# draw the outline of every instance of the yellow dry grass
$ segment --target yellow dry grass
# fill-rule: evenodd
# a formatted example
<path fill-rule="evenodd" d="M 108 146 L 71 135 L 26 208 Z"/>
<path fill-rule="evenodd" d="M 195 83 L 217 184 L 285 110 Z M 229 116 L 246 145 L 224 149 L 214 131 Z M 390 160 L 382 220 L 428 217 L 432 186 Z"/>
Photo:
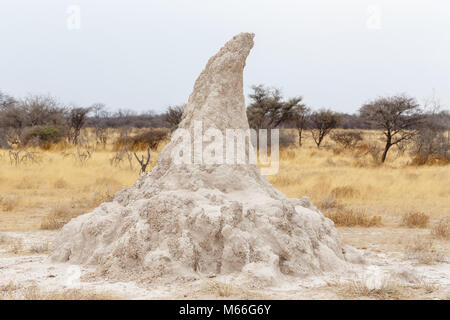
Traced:
<path fill-rule="evenodd" d="M 61 291 L 44 291 L 34 284 L 24 288 L 22 288 L 11 281 L 8 285 L 0 286 L 0 300 L 120 300 L 121 297 L 109 293 L 92 291 L 80 289 L 68 289 Z"/>
<path fill-rule="evenodd" d="M 398 223 L 403 215 L 408 212 L 422 212 L 432 219 L 436 219 L 446 216 L 450 216 L 450 189 L 447 184 L 450 179 L 450 166 L 412 166 L 410 157 L 407 152 L 400 152 L 394 148 L 390 152 L 386 163 L 382 165 L 375 162 L 369 154 L 360 154 L 356 151 L 339 150 L 331 140 L 326 140 L 324 146 L 319 149 L 315 148 L 310 138 L 305 140 L 305 145 L 301 148 L 291 148 L 280 151 L 280 167 L 278 175 L 268 177 L 269 181 L 285 194 L 290 197 L 309 196 L 314 204 L 320 207 L 324 211 L 346 208 L 366 211 L 368 216 L 381 216 L 384 223 L 388 221 Z M 366 131 L 363 138 L 368 142 L 381 144 L 381 133 Z"/>
<path fill-rule="evenodd" d="M 279 190 L 290 197 L 309 196 L 314 204 L 318 206 L 328 215 L 343 212 L 364 212 L 367 217 L 380 216 L 384 225 L 398 226 L 404 214 L 410 212 L 422 212 L 428 216 L 433 223 L 446 216 L 450 216 L 450 189 L 447 184 L 450 179 L 450 166 L 411 166 L 411 159 L 407 153 L 394 149 L 389 153 L 387 163 L 381 166 L 368 154 L 360 151 L 342 150 L 327 137 L 322 148 L 317 149 L 309 135 L 305 136 L 303 148 L 291 147 L 280 151 L 280 165 L 278 174 L 268 177 L 269 181 Z M 36 150 L 42 160 L 38 163 L 28 163 L 15 166 L 10 163 L 7 150 L 0 150 L 0 231 L 15 230 L 50 229 L 58 228 L 73 217 L 89 211 L 105 200 L 111 199 L 114 194 L 122 188 L 131 186 L 138 179 L 139 169 L 136 162 L 131 169 L 126 158 L 119 166 L 111 165 L 110 160 L 114 155 L 113 143 L 119 132 L 114 130 L 107 146 L 95 148 L 93 133 L 90 129 L 87 137 L 93 149 L 91 158 L 83 162 L 76 160 L 76 148 L 62 144 L 46 150 Z M 364 135 L 365 143 L 380 143 L 381 132 L 365 131 Z M 156 164 L 157 152 L 153 152 L 149 170 Z"/>
<path fill-rule="evenodd" d="M 416 227 L 425 228 L 428 224 L 429 220 L 429 216 L 422 212 L 409 212 L 405 214 L 404 214 L 402 218 L 401 224 L 404 226 L 411 227 L 409 228 Z"/>

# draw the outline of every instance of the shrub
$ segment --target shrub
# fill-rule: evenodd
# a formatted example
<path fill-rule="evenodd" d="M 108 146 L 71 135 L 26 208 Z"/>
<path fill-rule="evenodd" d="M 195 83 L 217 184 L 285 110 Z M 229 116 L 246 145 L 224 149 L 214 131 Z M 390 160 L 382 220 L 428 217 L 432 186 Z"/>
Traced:
<path fill-rule="evenodd" d="M 367 227 L 378 226 L 382 225 L 381 220 L 381 216 L 375 216 L 369 217 L 364 211 L 358 210 L 348 209 L 332 212 L 325 214 L 325 216 L 333 221 L 336 225 L 352 227 L 353 226 L 360 226 Z"/>
<path fill-rule="evenodd" d="M 119 137 L 114 144 L 114 152 L 123 149 L 124 147 L 132 151 L 139 151 L 146 150 L 148 146 L 152 149 L 156 149 L 162 141 L 166 139 L 169 131 L 166 129 L 155 129 L 153 128 L 145 132 L 132 137 L 126 136 Z"/>
<path fill-rule="evenodd" d="M 297 144 L 297 139 L 296 134 L 293 133 L 286 130 L 280 130 L 279 135 L 279 147 L 281 148 L 285 148 L 298 145 Z M 268 137 L 268 143 L 270 143 L 270 137 Z"/>
<path fill-rule="evenodd" d="M 438 262 L 442 260 L 442 255 L 438 252 L 436 250 L 434 243 L 432 239 L 425 239 L 422 237 L 416 236 L 409 241 L 406 246 L 405 251 L 406 256 L 410 259 L 416 259 L 419 263 L 426 264 L 432 264 Z"/>
<path fill-rule="evenodd" d="M 450 145 L 446 131 L 448 126 L 437 122 L 430 117 L 428 117 L 424 123 L 419 129 L 414 137 L 410 154 L 413 158 L 412 165 L 423 165 L 446 164 L 450 163 Z"/>
<path fill-rule="evenodd" d="M 23 252 L 23 243 L 22 239 L 17 239 L 17 238 L 13 240 L 10 246 L 10 252 L 14 254 L 19 254 L 22 250 Z"/>
<path fill-rule="evenodd" d="M 47 216 L 42 219 L 40 229 L 45 230 L 51 230 L 60 229 L 73 218 L 77 216 L 83 212 L 67 205 L 58 205 L 52 209 Z"/>
<path fill-rule="evenodd" d="M 330 209 L 341 208 L 342 208 L 341 203 L 340 205 L 336 198 L 333 194 L 331 194 L 323 198 L 320 204 L 320 208 L 324 210 Z"/>
<path fill-rule="evenodd" d="M 429 220 L 429 216 L 421 212 L 409 212 L 405 214 L 404 214 L 402 218 L 401 225 L 406 226 L 411 228 L 414 227 L 425 228 L 428 224 Z"/>
<path fill-rule="evenodd" d="M 25 145 L 38 146 L 44 149 L 50 149 L 51 145 L 60 142 L 64 138 L 65 134 L 63 129 L 57 127 L 49 126 L 40 126 L 36 127 L 27 128 L 24 132 L 22 136 L 22 144 Z"/>
<path fill-rule="evenodd" d="M 434 237 L 444 239 L 450 239 L 450 218 L 448 217 L 444 217 L 446 218 L 443 218 L 436 224 L 432 227 L 431 233 Z"/>
<path fill-rule="evenodd" d="M 337 187 L 333 189 L 332 188 L 331 194 L 337 198 L 351 198 L 358 195 L 359 193 L 359 191 L 350 186 L 340 186 L 342 187 Z"/>
<path fill-rule="evenodd" d="M 354 132 L 350 131 L 348 132 L 344 131 L 346 132 L 337 132 L 330 135 L 330 138 L 338 144 L 344 148 L 348 149 L 352 149 L 356 147 L 359 142 L 363 140 L 361 132 Z"/>
<path fill-rule="evenodd" d="M 420 155 L 420 154 L 414 156 L 411 162 L 411 165 L 415 166 L 430 165 L 446 165 L 450 163 L 450 156 L 432 155 Z"/>
<path fill-rule="evenodd" d="M 62 228 L 68 221 L 60 217 L 55 213 L 52 213 L 46 216 L 45 216 L 41 222 L 40 229 L 45 230 L 54 230 Z"/>
<path fill-rule="evenodd" d="M 15 195 L 10 195 L 6 196 L 3 196 L 5 197 L 0 196 L 0 201 L 1 209 L 4 211 L 11 211 L 15 208 L 16 208 L 19 203 L 19 200 L 17 196 Z"/>
<path fill-rule="evenodd" d="M 57 189 L 63 189 L 68 187 L 68 185 L 67 181 L 62 178 L 60 178 L 54 182 L 54 187 Z"/>

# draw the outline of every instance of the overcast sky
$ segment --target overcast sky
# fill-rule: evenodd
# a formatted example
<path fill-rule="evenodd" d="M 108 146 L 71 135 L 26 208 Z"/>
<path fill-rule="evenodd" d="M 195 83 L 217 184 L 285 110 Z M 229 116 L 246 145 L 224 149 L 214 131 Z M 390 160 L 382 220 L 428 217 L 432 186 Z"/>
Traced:
<path fill-rule="evenodd" d="M 247 94 L 251 85 L 261 83 L 281 88 L 286 97 L 302 95 L 306 103 L 313 108 L 325 107 L 340 111 L 353 112 L 363 103 L 382 94 L 408 93 L 421 101 L 435 93 L 448 110 L 450 103 L 450 2 L 445 0 L 414 1 L 410 0 L 371 1 L 359 0 L 348 1 L 324 0 L 305 1 L 255 0 L 167 0 L 163 1 L 145 0 L 0 0 L 0 91 L 18 97 L 30 94 L 52 94 L 64 102 L 87 106 L 95 102 L 104 102 L 112 111 L 121 108 L 142 111 L 162 111 L 169 105 L 186 102 L 192 90 L 194 82 L 209 58 L 232 36 L 243 31 L 256 33 L 255 46 L 249 56 L 244 74 L 244 84 Z"/>

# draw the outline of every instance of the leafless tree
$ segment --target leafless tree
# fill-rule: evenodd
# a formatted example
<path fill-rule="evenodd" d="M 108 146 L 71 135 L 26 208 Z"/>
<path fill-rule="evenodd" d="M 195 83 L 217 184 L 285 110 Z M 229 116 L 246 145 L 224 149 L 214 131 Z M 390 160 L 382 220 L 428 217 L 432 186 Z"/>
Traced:
<path fill-rule="evenodd" d="M 403 95 L 396 95 L 389 97 L 382 97 L 374 100 L 362 106 L 359 111 L 362 118 L 371 123 L 377 128 L 382 130 L 385 137 L 385 145 L 383 153 L 381 157 L 381 163 L 385 162 L 388 152 L 391 147 L 400 143 L 411 139 L 417 132 L 417 128 L 424 118 L 419 105 L 414 98 Z"/>
<path fill-rule="evenodd" d="M 65 124 L 66 114 L 66 109 L 54 98 L 50 96 L 46 95 L 29 95 L 24 99 L 20 101 L 21 109 L 26 111 L 27 122 L 27 126 L 34 126 L 47 125 L 62 126 Z"/>
<path fill-rule="evenodd" d="M 414 156 L 413 162 L 417 164 L 426 164 L 430 159 L 439 160 L 450 160 L 450 142 L 449 138 L 450 122 L 449 112 L 441 111 L 441 104 L 438 98 L 433 95 L 433 97 L 425 101 L 424 108 L 427 112 L 424 116 L 422 123 L 418 126 L 417 133 L 413 139 L 413 143 L 410 154 Z"/>
<path fill-rule="evenodd" d="M 163 118 L 164 120 L 169 126 L 172 131 L 176 129 L 181 121 L 182 119 L 183 114 L 185 106 L 185 104 L 183 105 L 173 106 L 169 106 L 167 112 L 164 114 Z"/>
<path fill-rule="evenodd" d="M 102 145 L 105 149 L 108 139 L 108 128 L 104 120 L 108 117 L 108 113 L 105 109 L 105 105 L 101 103 L 94 103 L 90 108 L 93 115 L 94 121 L 90 121 L 93 125 L 95 133 L 96 139 L 96 143 Z"/>
<path fill-rule="evenodd" d="M 0 128 L 1 128 L 12 137 L 13 136 L 18 140 L 22 135 L 23 129 L 36 126 L 53 126 L 64 127 L 66 111 L 55 99 L 49 96 L 30 95 L 21 100 L 16 100 L 3 94 L 0 98 Z"/>
<path fill-rule="evenodd" d="M 81 129 L 82 129 L 87 119 L 88 114 L 91 112 L 91 108 L 74 107 L 70 110 L 69 121 L 71 131 L 70 136 L 72 143 L 76 145 L 78 142 L 79 137 Z"/>
<path fill-rule="evenodd" d="M 141 169 L 140 172 L 141 174 L 146 172 L 147 167 L 150 161 L 151 156 L 150 153 L 150 145 L 147 149 L 147 157 L 144 157 L 144 155 L 141 156 L 141 158 L 140 160 L 136 153 L 134 153 L 134 155 L 136 159 L 140 165 Z"/>
<path fill-rule="evenodd" d="M 340 119 L 339 114 L 327 109 L 321 109 L 321 110 L 313 112 L 310 117 L 310 129 L 313 139 L 319 149 L 324 138 L 334 129 L 338 126 Z"/>

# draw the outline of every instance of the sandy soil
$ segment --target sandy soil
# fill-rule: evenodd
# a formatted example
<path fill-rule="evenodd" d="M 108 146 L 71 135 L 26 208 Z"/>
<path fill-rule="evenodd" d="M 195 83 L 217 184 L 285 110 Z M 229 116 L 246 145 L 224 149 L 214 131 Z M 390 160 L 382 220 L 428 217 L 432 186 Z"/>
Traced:
<path fill-rule="evenodd" d="M 233 275 L 210 278 L 199 276 L 198 280 L 187 283 L 164 286 L 131 282 L 94 281 L 89 275 L 94 271 L 91 267 L 50 263 L 48 257 L 52 249 L 52 243 L 57 231 L 0 232 L 0 298 L 26 298 L 25 290 L 31 287 L 38 288 L 40 292 L 63 292 L 67 290 L 76 290 L 97 293 L 101 296 L 123 299 L 450 299 L 450 270 L 448 241 L 437 242 L 431 251 L 435 254 L 434 260 L 423 263 L 405 253 L 405 247 L 412 236 L 427 237 L 427 230 L 383 227 L 384 228 L 339 228 L 344 243 L 355 246 L 365 259 L 365 264 L 355 265 L 345 274 L 335 274 L 331 273 L 299 279 L 286 278 L 276 285 L 268 288 L 259 288 L 243 287 L 233 281 Z"/>

